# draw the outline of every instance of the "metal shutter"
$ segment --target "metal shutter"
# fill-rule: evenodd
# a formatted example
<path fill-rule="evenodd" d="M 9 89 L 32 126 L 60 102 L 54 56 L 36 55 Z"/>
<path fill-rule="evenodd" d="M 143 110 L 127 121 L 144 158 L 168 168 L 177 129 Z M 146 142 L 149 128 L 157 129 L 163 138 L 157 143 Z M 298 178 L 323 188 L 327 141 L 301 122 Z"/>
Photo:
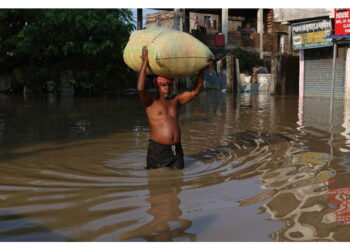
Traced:
<path fill-rule="evenodd" d="M 318 50 L 320 51 L 315 51 L 314 56 L 310 54 L 314 52 L 305 51 L 305 58 L 304 91 L 304 96 L 309 97 L 331 97 L 332 69 L 332 62 L 333 64 L 332 54 L 327 53 L 327 56 L 323 56 L 322 53 L 316 54 L 323 49 L 325 50 L 325 48 L 321 49 L 311 49 L 314 50 Z M 338 55 L 336 59 L 336 73 L 335 77 L 334 98 L 343 98 L 344 96 L 345 67 L 345 63 L 346 47 L 338 47 Z M 334 50 L 330 46 L 327 50 Z"/>

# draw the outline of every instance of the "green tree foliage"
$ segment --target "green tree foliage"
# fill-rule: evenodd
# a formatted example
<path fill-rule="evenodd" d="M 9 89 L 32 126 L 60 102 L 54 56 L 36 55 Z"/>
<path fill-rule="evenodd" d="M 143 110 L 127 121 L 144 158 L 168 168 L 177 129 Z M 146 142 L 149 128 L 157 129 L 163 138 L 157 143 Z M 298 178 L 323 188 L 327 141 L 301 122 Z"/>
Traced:
<path fill-rule="evenodd" d="M 257 65 L 263 65 L 263 61 L 258 57 L 260 56 L 256 53 L 246 51 L 239 47 L 236 48 L 232 49 L 231 53 L 232 51 L 233 56 L 239 59 L 240 71 L 243 72 L 251 72 L 253 67 Z"/>
<path fill-rule="evenodd" d="M 24 69 L 23 79 L 27 85 L 33 89 L 40 88 L 48 81 L 52 80 L 59 84 L 61 73 L 69 70 L 72 74 L 70 84 L 82 88 L 95 88 L 102 89 L 116 87 L 121 84 L 126 84 L 133 73 L 123 62 L 123 50 L 134 27 L 132 23 L 132 12 L 128 9 L 18 9 L 12 10 L 4 9 L 0 11 L 0 65 L 7 65 L 2 69 L 16 66 Z"/>

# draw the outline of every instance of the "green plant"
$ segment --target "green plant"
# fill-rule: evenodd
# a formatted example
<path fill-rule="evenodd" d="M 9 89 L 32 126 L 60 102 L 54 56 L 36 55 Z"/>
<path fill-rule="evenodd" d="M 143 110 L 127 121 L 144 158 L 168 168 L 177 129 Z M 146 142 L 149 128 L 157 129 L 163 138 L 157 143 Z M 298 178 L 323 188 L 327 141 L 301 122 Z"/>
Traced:
<path fill-rule="evenodd" d="M 259 57 L 258 53 L 249 52 L 239 47 L 232 49 L 231 52 L 232 53 L 234 57 L 239 59 L 240 71 L 243 72 L 251 72 L 253 67 L 257 65 L 261 65 L 264 63 L 263 62 Z"/>
<path fill-rule="evenodd" d="M 121 84 L 127 84 L 134 73 L 128 69 L 123 60 L 123 50 L 131 33 L 135 28 L 132 22 L 132 12 L 128 9 L 26 9 L 1 9 L 0 14 L 0 66 L 5 65 L 9 68 L 16 66 L 25 66 L 26 70 L 23 75 L 26 85 L 34 89 L 39 89 L 48 81 L 60 82 L 60 74 L 67 70 L 72 71 L 72 78 L 69 83 L 78 88 L 106 88 L 106 86 L 117 88 Z"/>

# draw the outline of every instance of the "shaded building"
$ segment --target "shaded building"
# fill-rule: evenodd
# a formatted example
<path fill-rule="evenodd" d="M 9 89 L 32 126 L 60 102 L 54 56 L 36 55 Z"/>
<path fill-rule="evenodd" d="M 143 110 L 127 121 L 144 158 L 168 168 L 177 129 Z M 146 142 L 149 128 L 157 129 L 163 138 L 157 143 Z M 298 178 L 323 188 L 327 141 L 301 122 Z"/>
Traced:
<path fill-rule="evenodd" d="M 274 23 L 274 9 L 202 9 L 158 9 L 161 11 L 147 15 L 145 27 L 147 28 L 160 26 L 172 28 L 190 33 L 200 40 L 215 52 L 218 48 L 231 49 L 237 47 L 242 47 L 249 51 L 258 52 L 268 57 L 275 53 L 293 53 L 290 48 L 289 41 L 289 26 L 284 24 Z M 219 35 L 223 35 L 224 43 L 221 43 Z"/>

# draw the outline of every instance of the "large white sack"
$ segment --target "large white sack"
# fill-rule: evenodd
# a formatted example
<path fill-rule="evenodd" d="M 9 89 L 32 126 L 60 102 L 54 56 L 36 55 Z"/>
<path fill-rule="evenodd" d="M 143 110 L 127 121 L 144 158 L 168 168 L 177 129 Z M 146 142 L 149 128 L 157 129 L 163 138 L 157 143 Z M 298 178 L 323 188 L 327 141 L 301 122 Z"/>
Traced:
<path fill-rule="evenodd" d="M 146 73 L 149 74 L 153 74 L 173 78 L 180 78 L 192 75 L 194 74 L 204 67 L 205 67 L 209 60 L 214 58 L 213 54 L 206 45 L 188 33 L 178 31 L 167 28 L 149 28 L 151 29 L 140 30 L 133 32 L 125 48 L 123 56 L 126 64 L 135 71 L 139 71 L 141 67 L 142 61 L 140 57 L 142 53 L 142 47 L 147 44 L 149 61 L 149 68 Z"/>

